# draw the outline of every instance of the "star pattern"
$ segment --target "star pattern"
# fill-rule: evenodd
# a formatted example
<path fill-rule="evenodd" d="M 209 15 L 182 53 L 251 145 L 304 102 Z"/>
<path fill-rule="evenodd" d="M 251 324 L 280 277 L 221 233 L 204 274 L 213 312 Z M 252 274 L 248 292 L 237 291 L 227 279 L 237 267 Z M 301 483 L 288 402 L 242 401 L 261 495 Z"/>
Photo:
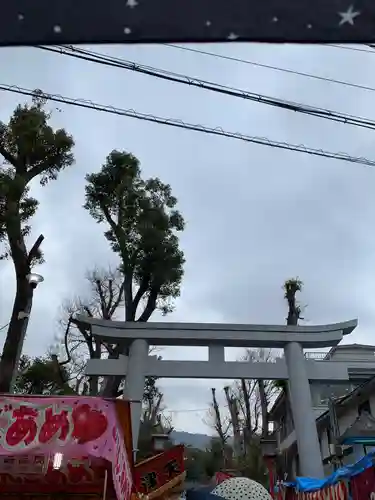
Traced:
<path fill-rule="evenodd" d="M 65 7 L 57 10 L 55 2 L 48 0 L 38 0 L 39 7 L 36 11 L 31 0 L 2 0 L 2 14 L 0 18 L 0 45 L 32 45 L 60 43 L 65 44 L 76 44 L 81 40 L 87 43 L 172 43 L 261 41 L 268 42 L 375 43 L 375 4 L 374 0 L 298 0 L 298 10 L 294 8 L 295 0 L 269 0 L 255 3 L 248 0 L 236 0 L 236 8 L 226 0 L 216 0 L 214 10 L 211 0 L 177 0 L 146 0 L 101 0 L 94 3 L 90 0 L 58 0 Z M 43 30 L 38 14 L 43 11 Z M 74 17 L 69 14 L 73 11 L 77 12 Z M 87 19 L 85 23 L 77 20 Z"/>
<path fill-rule="evenodd" d="M 132 9 L 138 6 L 138 1 L 136 0 L 127 0 L 126 5 L 126 6 L 131 8 Z"/>
<path fill-rule="evenodd" d="M 339 23 L 339 26 L 341 26 L 346 23 L 347 23 L 353 26 L 354 24 L 354 19 L 358 16 L 360 15 L 360 11 L 356 11 L 352 10 L 354 9 L 353 5 L 351 5 L 346 12 L 339 12 L 339 16 L 341 16 L 341 19 Z"/>

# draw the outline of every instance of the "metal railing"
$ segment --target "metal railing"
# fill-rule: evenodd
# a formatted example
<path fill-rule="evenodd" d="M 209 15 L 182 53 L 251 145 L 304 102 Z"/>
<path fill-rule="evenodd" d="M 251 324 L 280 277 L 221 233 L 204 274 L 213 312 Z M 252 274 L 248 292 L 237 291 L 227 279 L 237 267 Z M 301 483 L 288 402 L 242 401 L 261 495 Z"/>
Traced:
<path fill-rule="evenodd" d="M 351 363 L 349 362 L 362 362 L 366 363 L 373 362 L 375 363 L 375 353 L 373 353 L 367 357 L 357 357 L 351 355 L 346 359 L 341 358 L 333 360 L 333 358 L 329 352 L 323 352 L 312 351 L 304 353 L 305 359 L 319 361 L 326 360 L 326 361 L 330 360 L 334 361 Z"/>
<path fill-rule="evenodd" d="M 315 352 L 311 351 L 309 352 L 305 352 L 304 354 L 306 359 L 319 360 L 326 360 L 330 359 L 329 357 L 329 353 L 325 352 Z"/>

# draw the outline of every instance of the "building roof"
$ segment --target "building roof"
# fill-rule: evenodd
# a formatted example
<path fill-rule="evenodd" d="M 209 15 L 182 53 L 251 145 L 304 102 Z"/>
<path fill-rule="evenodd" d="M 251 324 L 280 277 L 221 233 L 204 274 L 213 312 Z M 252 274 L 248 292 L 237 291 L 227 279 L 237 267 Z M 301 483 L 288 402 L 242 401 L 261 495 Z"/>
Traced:
<path fill-rule="evenodd" d="M 375 345 L 371 345 L 352 343 L 354 344 L 340 344 L 336 346 L 333 346 L 327 353 L 324 359 L 330 359 L 333 354 L 338 350 L 343 350 L 347 349 L 349 350 L 353 349 L 364 350 L 371 350 L 375 352 Z"/>

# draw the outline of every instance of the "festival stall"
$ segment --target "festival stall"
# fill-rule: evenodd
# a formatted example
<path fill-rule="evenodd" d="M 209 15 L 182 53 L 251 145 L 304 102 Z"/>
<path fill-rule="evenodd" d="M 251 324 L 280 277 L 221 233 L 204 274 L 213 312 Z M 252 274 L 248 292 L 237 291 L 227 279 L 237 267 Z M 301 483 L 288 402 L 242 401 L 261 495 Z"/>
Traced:
<path fill-rule="evenodd" d="M 371 500 L 375 499 L 375 451 L 373 451 L 352 465 L 340 468 L 331 475 L 323 480 L 300 477 L 293 482 L 283 484 L 279 490 L 280 496 L 280 500 L 347 500 L 350 498 L 353 500 L 362 500 L 366 499 Z"/>
<path fill-rule="evenodd" d="M 186 475 L 184 463 L 184 446 L 178 445 L 139 463 L 135 464 L 133 476 L 134 480 L 134 494 L 132 500 L 136 500 L 146 496 L 149 500 L 165 498 L 172 498 L 180 495 L 183 489 L 183 485 Z"/>
<path fill-rule="evenodd" d="M 130 416 L 129 403 L 125 401 L 112 401 L 94 397 L 25 397 L 7 396 L 0 398 L 0 495 L 2 500 L 65 498 L 75 500 L 100 498 L 105 499 L 129 500 L 133 489 Z"/>

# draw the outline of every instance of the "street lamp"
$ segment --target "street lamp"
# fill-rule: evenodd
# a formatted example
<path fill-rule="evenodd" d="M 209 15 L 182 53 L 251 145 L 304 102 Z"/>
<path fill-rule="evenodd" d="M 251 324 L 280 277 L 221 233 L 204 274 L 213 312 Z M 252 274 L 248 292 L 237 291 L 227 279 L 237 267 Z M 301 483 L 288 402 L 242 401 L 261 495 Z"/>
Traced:
<path fill-rule="evenodd" d="M 27 275 L 27 279 L 29 283 L 31 288 L 34 289 L 38 286 L 38 284 L 42 283 L 44 280 L 43 276 L 40 275 L 35 273 L 31 273 Z"/>
<path fill-rule="evenodd" d="M 28 324 L 29 319 L 32 307 L 33 295 L 35 289 L 37 288 L 38 284 L 43 282 L 44 280 L 43 276 L 35 273 L 29 273 L 26 277 L 30 287 L 28 301 L 24 311 L 20 311 L 17 318 L 19 321 L 23 321 L 20 341 L 17 347 L 17 354 L 15 362 L 11 385 L 10 386 L 10 392 L 13 392 L 15 383 L 18 376 L 19 367 L 20 359 L 22 354 L 23 346 L 26 335 Z"/>
<path fill-rule="evenodd" d="M 161 418 L 160 414 L 157 418 L 157 423 L 153 425 L 153 431 L 151 435 L 152 449 L 153 453 L 157 454 L 162 452 L 167 449 L 170 442 L 170 434 L 166 433 L 161 422 Z"/>

